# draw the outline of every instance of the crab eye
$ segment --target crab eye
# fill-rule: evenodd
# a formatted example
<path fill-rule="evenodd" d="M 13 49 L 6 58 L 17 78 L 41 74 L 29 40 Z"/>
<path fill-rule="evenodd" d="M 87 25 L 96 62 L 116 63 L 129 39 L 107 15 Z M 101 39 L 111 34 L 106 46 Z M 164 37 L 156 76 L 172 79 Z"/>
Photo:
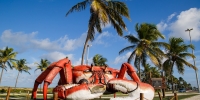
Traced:
<path fill-rule="evenodd" d="M 85 73 L 90 72 L 90 70 L 86 70 L 84 71 Z"/>
<path fill-rule="evenodd" d="M 112 72 L 110 71 L 106 71 L 105 74 L 112 74 Z"/>

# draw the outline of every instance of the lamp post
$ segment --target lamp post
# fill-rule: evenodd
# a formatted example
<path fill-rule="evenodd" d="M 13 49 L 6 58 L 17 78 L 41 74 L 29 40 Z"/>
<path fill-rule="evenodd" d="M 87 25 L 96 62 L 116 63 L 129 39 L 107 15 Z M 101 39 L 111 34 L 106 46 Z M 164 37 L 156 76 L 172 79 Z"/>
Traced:
<path fill-rule="evenodd" d="M 93 45 L 89 45 L 88 43 L 87 48 L 87 54 L 86 65 L 88 65 L 88 61 L 89 51 L 89 47 Z"/>
<path fill-rule="evenodd" d="M 195 71 L 197 84 L 198 92 L 200 92 L 199 83 L 198 78 L 198 74 L 196 70 Z M 194 29 L 193 28 L 185 30 L 186 32 L 189 31 L 190 43 L 191 44 L 192 44 L 191 39 L 190 31 Z M 194 67 L 195 65 L 196 67 L 195 58 L 193 58 L 194 63 Z M 194 50 L 192 48 L 192 53 L 194 56 Z"/>

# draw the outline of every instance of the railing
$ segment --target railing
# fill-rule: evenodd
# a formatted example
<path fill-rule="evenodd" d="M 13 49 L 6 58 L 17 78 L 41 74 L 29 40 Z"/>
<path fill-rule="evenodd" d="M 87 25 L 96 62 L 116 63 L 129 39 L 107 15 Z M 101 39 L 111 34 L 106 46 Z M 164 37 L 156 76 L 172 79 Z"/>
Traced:
<path fill-rule="evenodd" d="M 177 93 L 174 93 L 174 96 L 170 99 L 169 97 L 169 100 L 178 100 L 178 98 Z M 162 100 L 162 96 L 161 96 L 160 92 L 158 92 L 159 98 L 161 100 Z"/>

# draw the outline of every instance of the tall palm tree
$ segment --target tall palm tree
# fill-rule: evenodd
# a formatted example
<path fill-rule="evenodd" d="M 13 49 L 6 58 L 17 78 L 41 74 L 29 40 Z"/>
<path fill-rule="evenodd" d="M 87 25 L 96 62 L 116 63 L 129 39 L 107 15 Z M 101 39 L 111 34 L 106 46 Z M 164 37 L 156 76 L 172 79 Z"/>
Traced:
<path fill-rule="evenodd" d="M 12 65 L 16 68 L 17 71 L 18 69 L 18 74 L 16 79 L 15 88 L 16 88 L 17 83 L 19 76 L 20 73 L 25 72 L 29 74 L 31 73 L 28 72 L 31 68 L 26 65 L 26 60 L 25 59 L 21 59 L 17 61 L 16 64 Z"/>
<path fill-rule="evenodd" d="M 46 59 L 41 59 L 40 63 L 36 63 L 38 62 L 34 63 L 37 65 L 37 69 L 35 69 L 35 71 L 40 70 L 42 73 L 45 69 L 46 71 L 46 69 L 50 64 L 50 62 Z M 42 91 L 41 87 L 42 85 L 40 83 L 40 91 Z"/>
<path fill-rule="evenodd" d="M 189 67 L 195 69 L 193 70 L 197 70 L 196 66 L 193 65 L 186 60 L 187 56 L 188 57 L 196 58 L 195 57 L 193 54 L 189 53 L 188 54 L 188 49 L 194 49 L 194 46 L 192 44 L 188 45 L 184 44 L 184 40 L 182 38 L 178 38 L 172 37 L 169 39 L 169 46 L 170 47 L 166 48 L 167 52 L 165 55 L 166 55 L 167 59 L 163 64 L 163 68 L 168 71 L 169 75 L 173 75 L 173 69 L 175 64 L 178 71 L 180 74 L 184 74 L 185 67 L 183 66 L 185 65 Z M 172 85 L 173 87 L 173 78 L 172 80 Z M 172 92 L 174 92 L 174 89 L 172 88 Z"/>
<path fill-rule="evenodd" d="M 136 30 L 137 34 L 138 37 L 133 36 L 132 34 L 128 35 L 125 36 L 125 40 L 126 38 L 131 44 L 131 45 L 124 48 L 119 52 L 119 54 L 123 53 L 123 52 L 132 50 L 132 52 L 127 61 L 129 63 L 131 63 L 132 60 L 134 60 L 134 64 L 135 66 L 139 71 L 139 78 L 140 76 L 140 65 L 141 63 L 144 67 L 145 66 L 147 58 L 148 57 L 149 57 L 151 61 L 156 65 L 154 66 L 160 67 L 161 65 L 161 59 L 164 54 L 160 48 L 158 47 L 163 46 L 167 46 L 167 43 L 161 42 L 155 42 L 160 38 L 164 39 L 165 37 L 158 31 L 156 26 L 154 24 L 144 23 L 143 23 L 140 25 L 137 23 L 135 27 L 135 32 Z"/>
<path fill-rule="evenodd" d="M 103 66 L 108 65 L 106 64 L 107 60 L 107 59 L 102 56 L 98 54 L 96 54 L 93 58 L 93 62 L 95 66 Z"/>
<path fill-rule="evenodd" d="M 66 16 L 71 13 L 75 11 L 77 11 L 86 10 L 84 9 L 88 6 L 90 6 L 90 17 L 88 25 L 88 29 L 87 36 L 85 42 L 83 51 L 82 56 L 81 64 L 83 64 L 85 52 L 86 52 L 86 48 L 88 44 L 89 41 L 93 41 L 94 40 L 95 30 L 100 33 L 102 33 L 102 25 L 104 25 L 104 26 L 109 23 L 111 23 L 115 29 L 117 31 L 118 35 L 122 36 L 123 34 L 122 28 L 126 30 L 126 26 L 123 20 L 123 16 L 129 19 L 130 19 L 129 14 L 128 8 L 127 8 L 126 4 L 120 1 L 114 0 L 85 0 L 82 2 L 78 3 L 71 8 L 67 13 Z"/>
<path fill-rule="evenodd" d="M 7 69 L 7 66 L 10 67 L 11 70 L 13 68 L 12 64 L 16 61 L 15 58 L 17 54 L 17 52 L 15 52 L 14 53 L 13 48 L 8 48 L 7 46 L 4 50 L 0 50 L 0 64 L 2 65 L 0 65 L 2 69 L 0 79 L 0 84 L 1 82 L 3 73 L 4 72 L 2 71 Z"/>

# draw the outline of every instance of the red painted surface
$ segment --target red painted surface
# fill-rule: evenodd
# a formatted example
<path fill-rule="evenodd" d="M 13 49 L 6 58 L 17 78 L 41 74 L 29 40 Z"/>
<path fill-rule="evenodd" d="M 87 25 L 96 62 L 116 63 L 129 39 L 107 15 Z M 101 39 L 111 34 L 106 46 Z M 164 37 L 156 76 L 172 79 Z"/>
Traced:
<path fill-rule="evenodd" d="M 142 83 L 137 75 L 136 71 L 134 69 L 131 65 L 127 63 L 123 63 L 120 70 L 114 69 L 110 67 L 106 66 L 93 66 L 83 65 L 75 66 L 72 68 L 70 59 L 65 58 L 53 63 L 40 75 L 39 75 L 35 81 L 32 94 L 32 98 L 36 100 L 38 85 L 42 83 L 44 80 L 43 93 L 43 99 L 46 100 L 47 98 L 47 92 L 48 86 L 59 72 L 60 76 L 60 79 L 58 83 L 58 86 L 54 88 L 53 92 L 58 92 L 58 97 L 63 99 L 67 97 L 69 95 L 81 90 L 89 90 L 89 88 L 88 87 L 95 84 L 96 85 L 105 85 L 110 83 L 107 83 L 111 80 L 121 80 L 125 82 L 133 83 L 134 86 L 138 85 L 135 83 L 138 83 L 141 90 L 150 90 L 154 91 L 153 87 L 151 85 L 144 83 Z M 116 92 L 116 91 L 112 85 L 107 85 L 107 90 L 112 92 Z M 69 88 L 65 88 L 64 85 L 67 84 L 76 84 L 78 85 L 73 85 Z M 131 81 L 129 80 L 125 77 L 125 73 L 129 73 L 128 74 L 132 79 Z M 94 89 L 101 90 L 102 88 L 98 87 Z"/>

